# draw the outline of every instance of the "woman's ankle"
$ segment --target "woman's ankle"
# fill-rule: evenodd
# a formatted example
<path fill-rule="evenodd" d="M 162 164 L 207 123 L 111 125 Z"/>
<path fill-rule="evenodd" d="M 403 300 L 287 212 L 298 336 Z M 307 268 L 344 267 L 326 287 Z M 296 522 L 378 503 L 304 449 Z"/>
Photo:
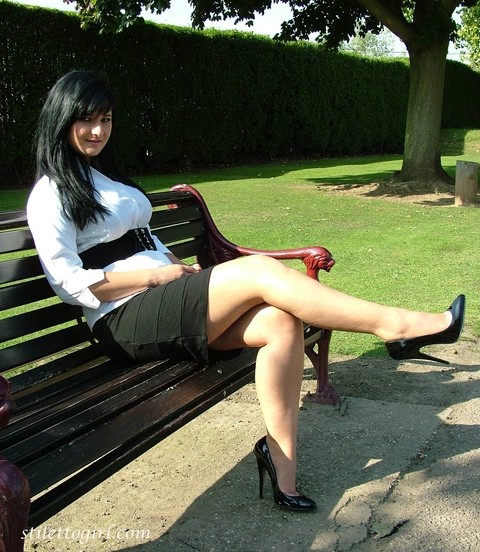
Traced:
<path fill-rule="evenodd" d="M 452 315 L 449 310 L 439 314 L 417 312 L 416 314 L 409 311 L 405 311 L 404 315 L 397 318 L 397 322 L 390 327 L 390 329 L 382 332 L 382 336 L 378 335 L 383 341 L 388 342 L 419 337 L 426 335 L 431 335 L 442 331 L 449 327 L 452 321 Z"/>
<path fill-rule="evenodd" d="M 267 442 L 274 467 L 276 472 L 279 489 L 285 494 L 295 496 L 299 495 L 296 489 L 296 462 L 295 457 L 292 459 L 288 458 L 278 443 L 273 438 L 268 435 L 267 438 Z"/>

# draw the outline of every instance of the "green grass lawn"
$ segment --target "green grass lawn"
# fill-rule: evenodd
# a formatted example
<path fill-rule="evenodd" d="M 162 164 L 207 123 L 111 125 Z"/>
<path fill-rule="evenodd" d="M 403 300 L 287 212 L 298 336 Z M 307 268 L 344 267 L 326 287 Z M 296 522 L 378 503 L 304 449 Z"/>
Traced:
<path fill-rule="evenodd" d="M 272 163 L 253 166 L 235 167 L 179 174 L 138 177 L 138 181 L 149 191 L 167 189 L 174 184 L 187 183 L 196 186 L 204 196 L 221 231 L 234 242 L 253 247 L 279 249 L 311 245 L 323 245 L 331 251 L 337 263 L 329 274 L 322 274 L 322 281 L 333 287 L 370 300 L 422 310 L 444 311 L 459 292 L 466 293 L 468 302 L 465 339 L 477 338 L 480 334 L 480 248 L 479 244 L 480 208 L 455 208 L 452 201 L 447 204 L 434 199 L 424 204 L 390 200 L 375 196 L 349 195 L 330 191 L 332 185 L 346 184 L 360 186 L 386 179 L 401 166 L 401 156 L 371 156 L 358 158 L 326 159 Z M 443 167 L 453 175 L 457 159 L 480 162 L 480 131 L 452 131 L 444 135 Z M 336 332 L 332 344 L 332 353 L 354 355 L 385 354 L 383 346 L 374 337 Z M 0 193 L 1 210 L 23 207 L 27 192 Z"/>

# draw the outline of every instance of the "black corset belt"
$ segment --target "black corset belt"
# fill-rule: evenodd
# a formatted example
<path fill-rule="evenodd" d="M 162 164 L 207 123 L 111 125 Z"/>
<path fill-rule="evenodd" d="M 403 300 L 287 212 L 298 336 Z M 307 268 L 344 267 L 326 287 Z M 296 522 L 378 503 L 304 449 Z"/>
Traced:
<path fill-rule="evenodd" d="M 83 267 L 87 269 L 100 269 L 116 261 L 125 259 L 130 257 L 136 253 L 147 250 L 156 250 L 156 247 L 148 228 L 136 228 L 129 231 L 118 239 L 96 245 L 79 254 L 83 262 Z"/>

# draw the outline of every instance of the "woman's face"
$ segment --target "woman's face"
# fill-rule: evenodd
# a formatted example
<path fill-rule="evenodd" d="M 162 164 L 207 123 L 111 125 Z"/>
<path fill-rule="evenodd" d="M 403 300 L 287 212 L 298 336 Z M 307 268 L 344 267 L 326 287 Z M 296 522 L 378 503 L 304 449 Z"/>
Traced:
<path fill-rule="evenodd" d="M 95 113 L 83 116 L 75 121 L 71 126 L 69 131 L 68 138 L 71 147 L 79 154 L 89 159 L 98 155 L 103 149 L 107 143 L 110 137 L 112 129 L 112 113 L 108 112 L 103 114 Z"/>

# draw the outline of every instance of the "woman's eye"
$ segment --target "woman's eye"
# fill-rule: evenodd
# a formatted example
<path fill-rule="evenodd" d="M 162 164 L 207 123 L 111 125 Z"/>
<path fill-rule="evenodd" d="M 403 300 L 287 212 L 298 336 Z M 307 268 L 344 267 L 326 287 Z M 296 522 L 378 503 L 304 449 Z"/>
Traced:
<path fill-rule="evenodd" d="M 109 123 L 111 121 L 111 117 L 103 117 L 102 120 L 102 122 L 107 123 Z"/>

